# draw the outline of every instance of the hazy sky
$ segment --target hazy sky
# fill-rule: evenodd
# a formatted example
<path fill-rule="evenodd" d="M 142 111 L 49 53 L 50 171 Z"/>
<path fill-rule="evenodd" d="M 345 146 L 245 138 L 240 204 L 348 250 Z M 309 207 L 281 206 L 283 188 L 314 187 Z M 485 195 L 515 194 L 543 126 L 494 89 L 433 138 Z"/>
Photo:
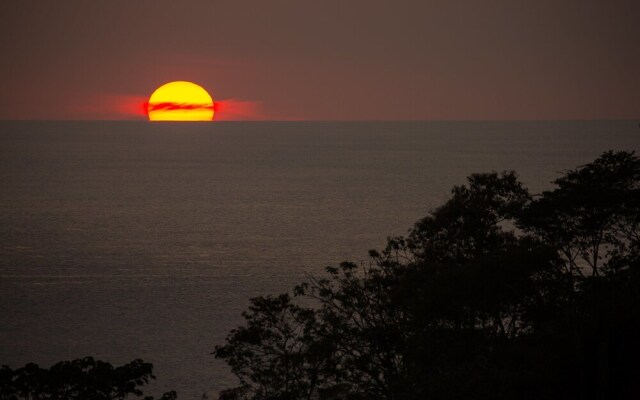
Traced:
<path fill-rule="evenodd" d="M 227 0 L 160 1 L 124 0 L 4 1 L 0 18 L 0 119 L 145 119 L 140 107 L 157 86 L 172 80 L 191 80 L 205 87 L 223 107 L 216 117 L 222 119 L 308 119 L 312 120 L 415 119 L 629 119 L 640 118 L 640 1 L 512 0 L 497 1 L 411 0 Z"/>

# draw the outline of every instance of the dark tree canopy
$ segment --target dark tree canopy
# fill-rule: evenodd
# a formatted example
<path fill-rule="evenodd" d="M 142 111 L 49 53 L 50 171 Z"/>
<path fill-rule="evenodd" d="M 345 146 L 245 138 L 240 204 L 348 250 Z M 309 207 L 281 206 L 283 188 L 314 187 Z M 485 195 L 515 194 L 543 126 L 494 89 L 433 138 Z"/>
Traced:
<path fill-rule="evenodd" d="M 583 276 L 588 275 L 597 276 L 616 268 L 619 263 L 627 264 L 631 260 L 638 257 L 640 226 L 640 159 L 630 152 L 607 152 L 590 164 L 567 172 L 564 176 L 555 181 L 557 189 L 545 192 L 525 209 L 520 223 L 523 228 L 543 238 L 559 250 L 572 274 Z"/>
<path fill-rule="evenodd" d="M 14 370 L 6 366 L 0 367 L 0 400 L 17 400 L 21 399 L 38 400 L 119 400 L 133 398 L 140 398 L 144 395 L 141 387 L 156 377 L 152 373 L 153 365 L 138 359 L 119 367 L 113 367 L 110 363 L 87 357 L 86 358 L 60 362 L 54 365 L 49 369 L 40 368 L 37 364 L 29 363 L 25 367 Z M 175 400 L 177 396 L 173 391 L 164 394 L 159 400 Z M 143 400 L 153 400 L 153 397 L 147 396 Z"/>
<path fill-rule="evenodd" d="M 364 266 L 346 262 L 328 269 L 325 276 L 309 278 L 288 295 L 255 298 L 244 316 L 247 324 L 230 332 L 225 345 L 216 347 L 215 356 L 226 361 L 240 380 L 240 386 L 221 392 L 220 399 L 284 400 L 311 399 L 640 399 L 640 329 L 640 159 L 632 152 L 606 152 L 590 164 L 568 171 L 555 181 L 555 189 L 530 196 L 514 172 L 471 174 L 466 185 L 454 187 L 450 200 L 416 223 L 407 236 L 390 238 L 382 251 L 370 251 L 370 262 Z"/>

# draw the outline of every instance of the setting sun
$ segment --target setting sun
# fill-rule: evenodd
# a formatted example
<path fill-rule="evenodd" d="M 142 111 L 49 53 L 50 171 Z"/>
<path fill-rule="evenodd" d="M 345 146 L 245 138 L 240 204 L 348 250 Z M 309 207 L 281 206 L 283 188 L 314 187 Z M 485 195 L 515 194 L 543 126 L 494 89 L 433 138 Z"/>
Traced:
<path fill-rule="evenodd" d="M 214 102 L 212 98 L 206 90 L 200 86 L 191 82 L 183 81 L 173 81 L 165 84 L 156 89 L 150 97 L 147 108 L 149 120 L 154 121 L 209 121 L 213 120 L 214 114 Z"/>

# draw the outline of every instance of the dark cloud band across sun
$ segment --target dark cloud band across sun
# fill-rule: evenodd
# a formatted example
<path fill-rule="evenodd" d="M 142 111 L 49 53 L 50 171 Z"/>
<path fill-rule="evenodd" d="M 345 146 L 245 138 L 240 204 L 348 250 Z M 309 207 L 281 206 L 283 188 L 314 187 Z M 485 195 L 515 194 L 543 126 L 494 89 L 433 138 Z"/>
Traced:
<path fill-rule="evenodd" d="M 265 115 L 260 102 L 235 99 L 230 99 L 216 100 L 213 105 L 198 103 L 189 103 L 167 102 L 150 103 L 146 101 L 140 102 L 130 101 L 123 107 L 116 112 L 123 116 L 144 115 L 148 116 L 148 112 L 161 111 L 208 111 L 213 108 L 216 120 L 260 120 L 269 119 L 269 116 Z M 284 116 L 277 116 L 281 120 L 298 120 L 295 118 Z M 128 112 L 122 112 L 122 108 L 126 108 Z M 141 109 L 143 113 L 135 112 Z"/>
<path fill-rule="evenodd" d="M 187 103 L 165 102 L 161 102 L 159 103 L 148 103 L 146 108 L 150 111 L 155 111 L 162 110 L 166 111 L 181 110 L 215 110 L 216 108 L 215 104 L 213 105 L 209 104 Z"/>

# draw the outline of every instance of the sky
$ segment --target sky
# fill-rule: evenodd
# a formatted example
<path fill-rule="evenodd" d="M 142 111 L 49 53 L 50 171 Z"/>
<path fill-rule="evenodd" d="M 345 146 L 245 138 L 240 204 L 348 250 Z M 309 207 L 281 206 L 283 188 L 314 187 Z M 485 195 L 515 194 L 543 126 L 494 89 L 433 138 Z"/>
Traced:
<path fill-rule="evenodd" d="M 134 0 L 22 0 L 3 3 L 0 20 L 0 119 L 144 120 L 143 104 L 158 86 L 177 79 L 195 82 L 207 89 L 216 102 L 218 120 L 497 120 L 640 119 L 640 0 L 468 0 L 226 0 Z"/>

